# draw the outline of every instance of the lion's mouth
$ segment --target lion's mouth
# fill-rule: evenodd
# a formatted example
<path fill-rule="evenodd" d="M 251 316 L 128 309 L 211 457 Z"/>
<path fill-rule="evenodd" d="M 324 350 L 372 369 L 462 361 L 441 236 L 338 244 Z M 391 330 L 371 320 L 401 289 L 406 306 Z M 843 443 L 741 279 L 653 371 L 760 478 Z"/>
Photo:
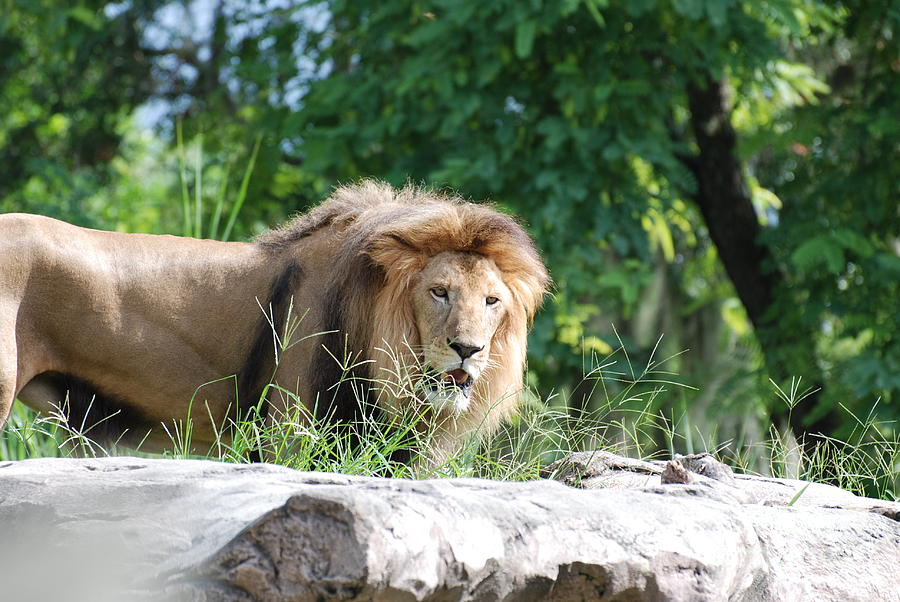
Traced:
<path fill-rule="evenodd" d="M 453 370 L 443 374 L 443 380 L 448 383 L 453 384 L 459 388 L 469 382 L 471 379 L 470 375 L 465 370 L 459 369 Z"/>
<path fill-rule="evenodd" d="M 467 396 L 469 395 L 473 382 L 473 380 L 469 373 L 462 369 L 455 369 L 441 374 L 441 380 L 445 383 L 454 387 Z"/>

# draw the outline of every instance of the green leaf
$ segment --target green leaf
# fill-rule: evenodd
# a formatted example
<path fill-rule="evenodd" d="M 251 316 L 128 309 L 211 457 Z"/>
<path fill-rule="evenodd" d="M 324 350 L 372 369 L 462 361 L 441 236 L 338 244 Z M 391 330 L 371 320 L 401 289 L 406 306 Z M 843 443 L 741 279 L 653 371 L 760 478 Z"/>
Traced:
<path fill-rule="evenodd" d="M 697 20 L 701 18 L 703 14 L 703 3 L 698 0 L 673 0 L 673 7 L 677 13 L 693 20 Z"/>
<path fill-rule="evenodd" d="M 733 0 L 716 0 L 705 2 L 705 10 L 708 17 L 713 26 L 718 27 L 722 27 L 726 22 L 728 9 L 734 4 Z"/>
<path fill-rule="evenodd" d="M 893 272 L 898 276 L 900 276 L 900 258 L 890 253 L 880 253 L 876 258 L 876 262 L 879 266 L 881 268 L 887 271 Z"/>
<path fill-rule="evenodd" d="M 82 6 L 77 6 L 67 10 L 66 15 L 71 19 L 79 22 L 93 30 L 97 31 L 101 29 L 102 25 L 100 18 L 92 11 Z"/>
<path fill-rule="evenodd" d="M 844 248 L 848 249 L 865 258 L 872 256 L 874 249 L 867 239 L 858 232 L 844 227 L 833 232 L 832 235 Z"/>
<path fill-rule="evenodd" d="M 606 23 L 604 18 L 598 9 L 601 7 L 606 7 L 608 3 L 607 0 L 585 0 L 585 4 L 588 10 L 600 28 L 604 28 Z"/>
<path fill-rule="evenodd" d="M 581 5 L 581 0 L 563 0 L 560 4 L 560 15 L 564 17 L 569 15 L 575 11 Z M 589 4 L 591 2 L 586 2 Z"/>
<path fill-rule="evenodd" d="M 812 483 L 808 481 L 792 498 L 787 505 L 789 506 L 793 506 L 805 492 Z"/>
<path fill-rule="evenodd" d="M 642 217 L 642 224 L 647 233 L 650 238 L 651 246 L 658 248 L 667 262 L 672 263 L 675 258 L 675 247 L 672 233 L 663 215 L 657 209 L 650 209 L 646 215 Z"/>
<path fill-rule="evenodd" d="M 609 97 L 613 91 L 615 87 L 611 84 L 607 84 L 602 83 L 595 85 L 593 92 L 593 101 L 598 104 L 605 102 Z"/>
<path fill-rule="evenodd" d="M 597 285 L 602 288 L 618 289 L 620 294 L 621 300 L 628 305 L 633 304 L 637 300 L 640 290 L 641 283 L 632 270 L 627 269 L 627 267 L 622 267 L 608 271 L 597 278 Z"/>
<path fill-rule="evenodd" d="M 531 54 L 536 31 L 536 22 L 533 20 L 526 20 L 518 23 L 516 27 L 515 38 L 515 52 L 517 57 L 521 59 L 527 58 Z"/>
<path fill-rule="evenodd" d="M 657 3 L 657 0 L 631 0 L 628 2 L 624 3 L 624 9 L 631 17 L 638 17 L 654 9 Z"/>
<path fill-rule="evenodd" d="M 804 33 L 804 29 L 797 17 L 794 13 L 794 9 L 791 3 L 784 0 L 771 0 L 765 5 L 789 29 L 792 35 L 799 36 Z"/>
<path fill-rule="evenodd" d="M 842 273 L 846 264 L 842 246 L 829 235 L 819 235 L 801 244 L 791 255 L 791 260 L 798 269 L 809 270 L 824 263 L 828 271 L 834 274 Z"/>

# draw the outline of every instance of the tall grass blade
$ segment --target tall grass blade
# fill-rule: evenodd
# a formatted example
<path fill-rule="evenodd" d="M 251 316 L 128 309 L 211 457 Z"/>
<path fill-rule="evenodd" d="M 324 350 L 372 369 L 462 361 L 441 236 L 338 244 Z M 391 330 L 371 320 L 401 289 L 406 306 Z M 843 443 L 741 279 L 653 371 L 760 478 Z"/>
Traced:
<path fill-rule="evenodd" d="M 213 214 L 211 221 L 208 235 L 210 239 L 219 240 L 219 227 L 227 193 L 227 188 L 229 180 L 231 167 L 230 163 L 226 163 L 222 180 L 221 187 L 217 196 Z"/>
<path fill-rule="evenodd" d="M 177 153 L 179 160 L 179 171 L 181 190 L 182 211 L 183 217 L 183 227 L 182 234 L 187 237 L 191 235 L 190 197 L 188 190 L 186 161 L 182 121 L 179 117 L 176 121 L 176 139 Z"/>
<path fill-rule="evenodd" d="M 253 171 L 261 144 L 262 136 L 258 133 L 253 147 L 250 158 L 246 167 L 235 203 L 232 207 L 229 216 L 225 229 L 222 234 L 221 240 L 228 241 L 230 237 L 238 215 L 244 203 L 246 197 L 251 175 Z"/>
<path fill-rule="evenodd" d="M 195 159 L 195 192 L 194 235 L 195 238 L 202 238 L 202 207 L 203 203 L 202 198 L 202 186 L 203 174 L 202 164 L 203 146 L 203 137 L 202 133 L 197 136 L 197 147 Z"/>

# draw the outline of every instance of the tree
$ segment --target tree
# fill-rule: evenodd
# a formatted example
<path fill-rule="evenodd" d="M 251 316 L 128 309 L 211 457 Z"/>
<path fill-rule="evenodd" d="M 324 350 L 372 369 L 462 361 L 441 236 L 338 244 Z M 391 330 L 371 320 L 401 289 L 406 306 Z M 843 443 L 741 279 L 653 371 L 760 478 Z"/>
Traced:
<path fill-rule="evenodd" d="M 104 177 L 102 167 L 115 156 L 121 137 L 120 128 L 132 110 L 151 94 L 151 65 L 140 45 L 142 33 L 141 20 L 147 16 L 141 4 L 116 14 L 103 10 L 107 2 L 83 1 L 63 9 L 57 2 L 42 0 L 34 2 L 7 2 L 0 16 L 0 138 L 0 207 L 34 211 L 43 210 L 78 222 L 88 218 L 78 201 Z M 53 195 L 67 196 L 66 202 L 48 206 L 40 202 Z"/>
<path fill-rule="evenodd" d="M 900 384 L 900 325 L 896 308 L 900 287 L 900 233 L 898 138 L 900 123 L 895 119 L 900 101 L 900 52 L 894 40 L 900 31 L 900 12 L 889 3 L 845 2 L 838 21 L 817 36 L 819 43 L 796 44 L 791 53 L 816 69 L 830 85 L 829 93 L 816 95 L 820 102 L 804 102 L 775 118 L 763 131 L 770 143 L 752 159 L 760 181 L 785 201 L 777 227 L 764 232 L 764 240 L 785 278 L 770 311 L 782 331 L 807 333 L 805 339 L 792 342 L 813 354 L 827 388 L 806 420 L 814 426 L 836 412 L 836 401 L 861 414 L 880 397 L 879 413 L 886 418 L 897 418 Z M 796 370 L 790 342 L 774 328 L 763 335 L 773 338 L 780 351 L 772 359 Z"/>
<path fill-rule="evenodd" d="M 459 1 L 438 9 L 412 2 L 383 3 L 376 8 L 345 2 L 328 3 L 329 25 L 307 40 L 306 53 L 329 71 L 304 97 L 304 129 L 298 132 L 305 166 L 339 180 L 368 172 L 447 183 L 472 195 L 498 198 L 529 220 L 548 257 L 560 291 L 553 341 L 537 342 L 548 358 L 550 345 L 575 342 L 588 333 L 589 315 L 610 304 L 596 300 L 616 288 L 623 303 L 612 308 L 626 311 L 647 278 L 654 246 L 673 258 L 683 251 L 665 218 L 692 218 L 692 210 L 678 209 L 680 199 L 691 199 L 703 218 L 691 226 L 694 235 L 709 235 L 762 346 L 770 375 L 778 380 L 800 375 L 822 391 L 810 423 L 800 410 L 791 412 L 795 428 L 834 431 L 836 420 L 821 420 L 843 393 L 822 369 L 824 313 L 810 314 L 796 297 L 825 298 L 824 291 L 797 287 L 798 263 L 804 263 L 808 242 L 788 223 L 779 222 L 778 198 L 759 186 L 753 170 L 772 147 L 745 150 L 734 122 L 739 111 L 744 131 L 774 137 L 773 121 L 785 127 L 829 89 L 801 60 L 814 53 L 795 50 L 817 42 L 871 44 L 866 37 L 840 29 L 857 19 L 855 11 L 840 12 L 821 2 L 632 2 L 613 5 L 589 0 L 556 4 Z M 834 273 L 848 270 L 843 253 L 867 250 L 861 224 L 838 231 L 830 224 Z M 883 388 L 865 390 L 855 409 L 865 408 L 876 391 L 888 398 L 897 384 L 882 378 Z M 858 317 L 861 326 L 891 304 L 882 295 Z M 872 209 L 888 204 L 887 189 L 864 201 Z M 792 201 L 785 220 L 796 205 L 814 207 L 817 201 L 805 193 Z M 882 236 L 880 261 L 891 265 L 896 257 Z M 882 38 L 888 39 L 893 28 L 881 17 Z M 875 361 L 867 365 L 891 374 L 889 365 Z M 786 419 L 789 410 L 777 405 L 771 409 Z M 894 339 L 882 327 L 883 342 Z M 877 354 L 894 354 L 881 346 Z M 753 119 L 754 109 L 766 117 Z"/>
<path fill-rule="evenodd" d="M 245 3 L 150 0 L 118 3 L 84 0 L 62 7 L 50 0 L 27 2 L 7 0 L 0 12 L 0 177 L 0 210 L 42 213 L 83 225 L 181 232 L 178 173 L 187 160 L 174 135 L 179 123 L 191 155 L 190 167 L 181 170 L 194 184 L 194 154 L 201 154 L 199 179 L 206 178 L 206 197 L 213 191 L 235 197 L 260 135 L 276 141 L 290 112 L 284 104 L 267 102 L 277 87 L 286 95 L 295 83 L 277 78 L 291 58 L 291 46 L 301 27 L 289 19 L 297 9 L 270 9 Z M 300 187 L 322 193 L 321 182 L 299 179 L 275 143 L 261 145 L 243 217 L 236 229 L 244 236 L 286 216 L 280 205 Z M 255 27 L 264 14 L 263 36 L 279 39 L 259 53 L 260 38 L 239 33 Z M 159 139 L 148 141 L 137 133 L 148 114 L 157 123 Z M 175 182 L 171 190 L 163 191 L 164 184 Z"/>
<path fill-rule="evenodd" d="M 104 187 L 104 147 L 115 153 L 132 108 L 149 99 L 165 114 L 159 134 L 174 145 L 173 122 L 182 123 L 187 138 L 202 138 L 204 151 L 215 157 L 248 153 L 258 133 L 264 137 L 245 212 L 247 222 L 271 222 L 322 197 L 332 183 L 372 175 L 399 184 L 409 179 L 457 188 L 470 197 L 492 199 L 525 219 L 547 258 L 557 285 L 554 303 L 543 314 L 531 342 L 533 370 L 545 386 L 576 385 L 587 354 L 605 354 L 622 341 L 636 363 L 698 347 L 672 361 L 702 384 L 725 381 L 765 358 L 755 382 L 799 376 L 822 390 L 798 412 L 758 389 L 748 397 L 797 430 L 834 432 L 837 401 L 860 414 L 880 395 L 883 417 L 897 417 L 900 357 L 894 307 L 898 286 L 896 137 L 898 16 L 889 3 L 725 0 L 567 0 L 563 2 L 455 0 L 434 5 L 416 0 L 273 3 L 158 1 L 115 4 L 84 2 L 65 12 L 20 2 L 0 20 L 2 103 L 18 108 L 0 127 L 6 141 L 0 175 L 4 208 L 28 208 L 28 196 L 55 173 L 92 191 Z M 701 411 L 732 402 L 731 411 L 747 413 L 738 391 L 709 387 Z M 657 350 L 654 332 L 668 335 Z M 240 168 L 221 178 L 239 179 Z"/>

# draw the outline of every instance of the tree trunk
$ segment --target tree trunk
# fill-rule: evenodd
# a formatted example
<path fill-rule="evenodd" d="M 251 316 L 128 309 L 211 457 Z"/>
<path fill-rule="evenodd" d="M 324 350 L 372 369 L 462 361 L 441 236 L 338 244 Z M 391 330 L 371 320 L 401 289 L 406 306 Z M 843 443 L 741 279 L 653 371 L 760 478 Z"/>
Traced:
<path fill-rule="evenodd" d="M 798 410 L 814 408 L 822 391 L 821 378 L 812 353 L 814 333 L 790 331 L 779 327 L 778 316 L 774 308 L 777 291 L 783 283 L 783 278 L 769 249 L 758 241 L 761 229 L 739 159 L 736 155 L 736 133 L 730 121 L 731 110 L 726 83 L 707 76 L 704 87 L 690 86 L 688 92 L 692 128 L 699 151 L 698 155 L 681 159 L 696 176 L 697 189 L 694 199 L 700 209 L 723 265 L 746 311 L 762 349 L 769 373 L 776 382 L 802 375 L 815 391 L 807 397 L 802 406 L 791 411 L 786 404 L 774 407 L 772 413 L 776 421 L 790 426 L 799 438 L 808 433 L 832 433 L 837 425 L 833 411 L 818 417 L 809 424 L 804 418 L 806 413 Z M 786 354 L 799 352 L 810 354 L 802 362 L 806 374 L 787 374 Z"/>
<path fill-rule="evenodd" d="M 773 303 L 774 293 L 780 278 L 768 249 L 758 242 L 760 227 L 744 177 L 741 164 L 735 154 L 736 134 L 730 122 L 730 110 L 724 83 L 713 81 L 710 77 L 705 88 L 691 87 L 688 92 L 694 134 L 699 150 L 691 166 L 699 184 L 694 198 L 700 209 L 726 271 L 740 298 L 755 329 L 759 330 L 771 324 L 771 318 L 767 314 Z"/>

